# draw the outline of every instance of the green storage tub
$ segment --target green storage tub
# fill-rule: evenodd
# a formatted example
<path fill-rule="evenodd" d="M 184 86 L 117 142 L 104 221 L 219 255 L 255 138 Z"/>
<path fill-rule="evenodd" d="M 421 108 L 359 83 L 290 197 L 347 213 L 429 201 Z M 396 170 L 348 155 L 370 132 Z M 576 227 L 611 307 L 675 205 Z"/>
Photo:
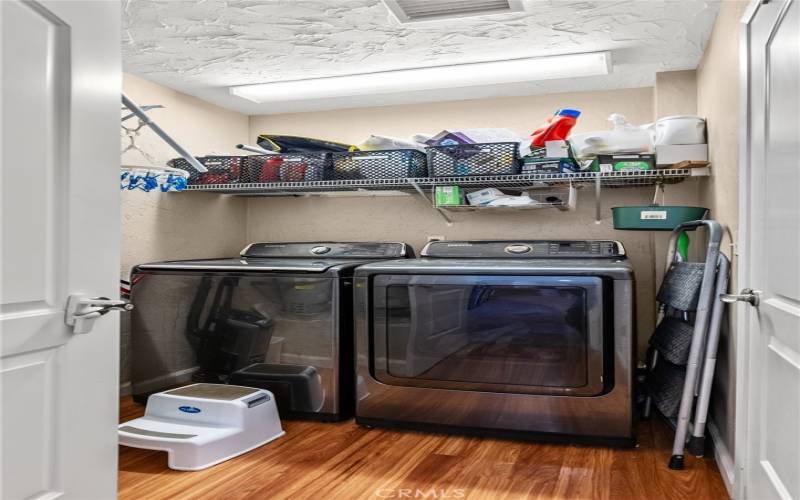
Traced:
<path fill-rule="evenodd" d="M 678 206 L 664 206 L 650 205 L 648 206 L 639 206 L 617 207 L 612 208 L 614 229 L 623 230 L 633 230 L 670 231 L 680 224 L 686 222 L 705 219 L 709 209 L 702 207 Z"/>

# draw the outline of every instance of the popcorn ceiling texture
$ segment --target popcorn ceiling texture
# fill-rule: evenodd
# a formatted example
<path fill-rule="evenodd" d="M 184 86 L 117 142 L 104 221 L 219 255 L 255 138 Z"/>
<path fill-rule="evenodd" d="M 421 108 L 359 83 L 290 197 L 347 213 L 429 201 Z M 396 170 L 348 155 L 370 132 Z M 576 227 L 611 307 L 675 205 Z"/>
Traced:
<path fill-rule="evenodd" d="M 256 114 L 427 101 L 652 86 L 656 72 L 697 68 L 719 7 L 719 1 L 673 0 L 527 1 L 527 12 L 401 25 L 394 20 L 379 0 L 207 0 L 201 1 L 127 0 L 124 4 L 123 57 L 126 71 L 248 114 Z M 371 97 L 361 97 L 260 106 L 227 94 L 227 86 L 453 64 L 594 51 L 612 50 L 615 71 L 609 76 L 503 85 L 480 89 Z"/>

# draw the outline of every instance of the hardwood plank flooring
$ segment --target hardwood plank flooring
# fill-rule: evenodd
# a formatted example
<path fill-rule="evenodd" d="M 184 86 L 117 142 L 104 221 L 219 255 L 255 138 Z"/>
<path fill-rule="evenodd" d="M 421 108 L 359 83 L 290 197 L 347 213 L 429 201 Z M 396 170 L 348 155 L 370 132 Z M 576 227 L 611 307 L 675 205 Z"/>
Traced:
<path fill-rule="evenodd" d="M 496 500 L 539 499 L 725 499 L 727 494 L 714 460 L 687 457 L 686 471 L 671 471 L 666 466 L 671 446 L 671 432 L 661 420 L 653 419 L 638 425 L 639 448 L 625 450 L 428 434 L 362 428 L 352 421 L 334 424 L 298 421 L 284 421 L 285 436 L 256 450 L 203 471 L 183 472 L 167 469 L 166 453 L 121 447 L 119 457 L 119 498 L 124 499 L 303 499 L 458 498 Z M 120 420 L 124 422 L 142 415 L 144 408 L 126 397 L 121 403 Z"/>

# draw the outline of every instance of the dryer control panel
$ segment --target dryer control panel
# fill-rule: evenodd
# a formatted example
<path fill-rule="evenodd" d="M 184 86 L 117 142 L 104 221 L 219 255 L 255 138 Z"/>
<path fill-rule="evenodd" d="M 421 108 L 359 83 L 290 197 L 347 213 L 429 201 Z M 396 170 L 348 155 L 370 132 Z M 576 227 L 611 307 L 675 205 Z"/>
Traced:
<path fill-rule="evenodd" d="M 436 241 L 428 243 L 422 251 L 420 256 L 439 258 L 589 258 L 620 258 L 625 256 L 625 249 L 620 242 L 612 240 L 525 240 L 521 241 Z"/>

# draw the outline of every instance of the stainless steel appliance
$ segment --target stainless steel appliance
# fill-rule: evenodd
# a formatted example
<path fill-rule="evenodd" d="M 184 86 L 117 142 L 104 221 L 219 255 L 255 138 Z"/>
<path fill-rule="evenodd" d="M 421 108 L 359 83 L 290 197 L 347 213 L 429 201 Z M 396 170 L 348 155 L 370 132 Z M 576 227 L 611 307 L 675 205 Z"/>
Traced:
<path fill-rule="evenodd" d="M 333 420 L 352 417 L 353 399 L 353 382 L 352 273 L 356 266 L 382 259 L 399 259 L 411 253 L 410 248 L 401 243 L 254 243 L 245 248 L 238 258 L 165 262 L 137 265 L 132 272 L 131 299 L 135 306 L 132 315 L 132 394 L 141 403 L 151 393 L 192 382 L 229 383 L 267 388 L 274 393 L 282 417 L 306 417 Z"/>
<path fill-rule="evenodd" d="M 633 272 L 621 243 L 613 241 L 445 241 L 428 243 L 419 259 L 384 261 L 358 267 L 355 275 L 356 297 L 357 385 L 356 421 L 362 425 L 403 427 L 415 429 L 633 446 L 634 308 Z"/>

